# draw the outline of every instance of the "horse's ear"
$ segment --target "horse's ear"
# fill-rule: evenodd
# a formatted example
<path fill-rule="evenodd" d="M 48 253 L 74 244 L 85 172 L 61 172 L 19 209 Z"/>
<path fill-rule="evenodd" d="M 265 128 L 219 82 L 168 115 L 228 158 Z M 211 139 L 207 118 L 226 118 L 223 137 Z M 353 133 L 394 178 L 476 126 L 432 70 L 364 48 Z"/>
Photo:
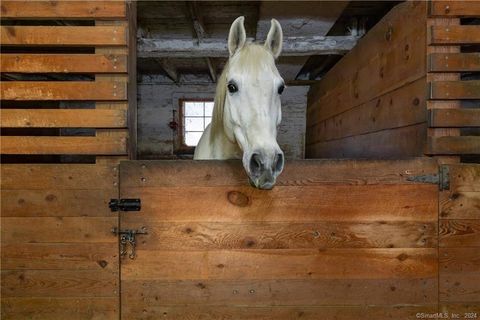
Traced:
<path fill-rule="evenodd" d="M 272 19 L 271 22 L 271 26 L 269 31 L 267 37 L 265 44 L 265 47 L 270 50 L 275 58 L 276 60 L 282 51 L 283 35 L 282 29 L 280 24 L 276 19 Z"/>
<path fill-rule="evenodd" d="M 232 23 L 229 34 L 228 41 L 228 49 L 230 54 L 230 58 L 232 56 L 239 50 L 243 47 L 246 41 L 246 33 L 244 25 L 244 17 L 240 16 Z"/>

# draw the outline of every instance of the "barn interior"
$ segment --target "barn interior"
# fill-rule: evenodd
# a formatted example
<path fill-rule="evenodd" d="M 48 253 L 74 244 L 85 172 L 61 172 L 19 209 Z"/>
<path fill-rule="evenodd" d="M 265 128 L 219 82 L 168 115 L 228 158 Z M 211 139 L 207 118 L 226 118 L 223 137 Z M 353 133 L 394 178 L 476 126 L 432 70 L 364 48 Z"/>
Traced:
<path fill-rule="evenodd" d="M 263 43 L 269 30 L 271 18 L 276 18 L 282 25 L 284 36 L 284 49 L 276 64 L 288 87 L 282 95 L 283 120 L 279 129 L 278 140 L 288 160 L 305 158 L 305 143 L 307 96 L 311 85 L 318 83 L 331 67 L 353 48 L 359 39 L 400 1 L 323 1 L 319 2 L 285 1 L 274 2 L 270 1 L 139 1 L 137 9 L 137 24 L 138 140 L 137 150 L 139 159 L 171 159 L 192 157 L 192 149 L 185 145 L 185 122 L 181 106 L 187 101 L 213 101 L 217 80 L 228 57 L 226 45 L 230 25 L 238 16 L 245 16 L 245 26 L 248 40 Z"/>

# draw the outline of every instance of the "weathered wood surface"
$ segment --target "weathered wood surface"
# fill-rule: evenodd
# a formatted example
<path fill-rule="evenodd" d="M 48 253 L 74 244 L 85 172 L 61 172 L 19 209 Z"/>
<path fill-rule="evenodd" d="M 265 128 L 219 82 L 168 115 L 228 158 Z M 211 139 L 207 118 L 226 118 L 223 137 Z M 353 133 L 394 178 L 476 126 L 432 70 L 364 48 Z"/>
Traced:
<path fill-rule="evenodd" d="M 40 81 L 8 81 L 6 82 L 1 82 L 1 93 L 0 98 L 3 100 L 78 100 L 82 101 L 95 100 L 127 100 L 127 84 L 123 81 L 62 81 L 48 81 L 44 82 Z"/>
<path fill-rule="evenodd" d="M 112 297 L 75 297 L 71 298 L 59 297 L 20 297 L 10 298 L 2 297 L 2 304 L 1 317 L 5 320 L 16 320 L 20 319 L 37 320 L 65 319 L 76 320 L 81 320 L 94 318 L 103 319 L 118 319 L 119 306 L 118 302 L 118 298 Z"/>
<path fill-rule="evenodd" d="M 476 219 L 450 219 L 448 220 L 440 220 L 439 225 L 439 245 L 443 247 L 461 247 L 466 246 L 473 247 L 473 246 L 480 247 L 480 220 Z"/>
<path fill-rule="evenodd" d="M 480 3 L 477 1 L 466 1 L 450 0 L 448 1 L 429 1 L 429 12 L 430 16 L 435 16 L 458 17 L 476 17 L 480 16 Z"/>
<path fill-rule="evenodd" d="M 121 26 L 0 26 L 0 44 L 14 46 L 106 46 L 126 46 L 127 42 L 126 38 L 127 34 L 126 28 Z"/>
<path fill-rule="evenodd" d="M 430 99 L 454 100 L 465 99 L 480 99 L 480 80 L 467 80 L 465 81 L 435 81 L 430 83 L 429 94 Z"/>
<path fill-rule="evenodd" d="M 140 38 L 138 41 L 138 57 L 143 58 L 213 58 L 228 57 L 227 41 L 221 39 L 206 39 L 197 43 L 197 40 L 187 39 L 156 39 Z M 323 54 L 341 54 L 349 51 L 356 45 L 358 38 L 351 36 L 314 36 L 312 37 L 283 37 L 283 43 L 282 56 L 307 56 Z"/>
<path fill-rule="evenodd" d="M 60 128 L 64 127 L 77 128 L 122 128 L 127 126 L 127 116 L 126 111 L 122 110 L 94 109 L 5 109 L 0 112 L 1 117 L 0 121 L 1 127 L 8 128 Z"/>
<path fill-rule="evenodd" d="M 2 72 L 35 73 L 127 73 L 127 56 L 123 54 L 3 54 L 0 58 L 0 63 Z"/>
<path fill-rule="evenodd" d="M 480 71 L 480 53 L 433 53 L 429 55 L 428 72 L 471 72 Z"/>
<path fill-rule="evenodd" d="M 125 1 L 64 1 L 12 0 L 3 0 L 1 6 L 2 19 L 47 19 L 51 18 L 60 19 L 120 19 L 126 17 L 126 8 Z"/>
<path fill-rule="evenodd" d="M 406 179 L 410 176 L 432 174 L 438 172 L 438 165 L 434 159 L 426 158 L 413 158 L 409 160 L 317 160 L 287 161 L 283 172 L 277 179 L 277 186 L 307 186 L 339 184 L 344 185 L 406 184 L 412 184 Z M 122 188 L 151 187 L 230 186 L 248 186 L 248 179 L 243 170 L 242 163 L 234 160 L 224 161 L 127 161 L 121 163 Z M 183 179 L 178 179 L 179 175 Z"/>
<path fill-rule="evenodd" d="M 480 43 L 480 31 L 477 25 L 451 25 L 449 26 L 432 26 L 429 33 L 428 44 L 431 45 L 453 45 L 472 44 L 476 44 Z"/>
<path fill-rule="evenodd" d="M 30 136 L 3 136 L 1 139 L 1 154 L 80 154 L 103 155 L 120 155 L 127 154 L 126 137 L 88 137 L 72 136 L 68 137 Z"/>
<path fill-rule="evenodd" d="M 471 154 L 480 154 L 480 136 L 440 136 L 438 137 L 429 137 L 427 141 L 425 153 L 429 155 L 448 155 Z"/>
<path fill-rule="evenodd" d="M 429 127 L 473 127 L 477 126 L 480 127 L 480 109 L 432 109 L 428 111 Z"/>

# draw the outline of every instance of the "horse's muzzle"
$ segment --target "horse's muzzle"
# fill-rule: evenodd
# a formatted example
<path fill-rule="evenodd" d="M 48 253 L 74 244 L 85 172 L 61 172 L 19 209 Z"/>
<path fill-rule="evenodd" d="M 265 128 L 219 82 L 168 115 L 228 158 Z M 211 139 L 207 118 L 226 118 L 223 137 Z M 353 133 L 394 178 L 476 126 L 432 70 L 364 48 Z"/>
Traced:
<path fill-rule="evenodd" d="M 248 169 L 247 171 L 251 185 L 255 187 L 260 189 L 264 189 L 268 190 L 273 188 L 276 182 L 276 179 L 283 170 L 284 164 L 284 157 L 282 152 L 277 152 L 272 155 L 274 156 L 268 156 L 263 152 L 257 151 L 253 152 L 248 163 Z"/>

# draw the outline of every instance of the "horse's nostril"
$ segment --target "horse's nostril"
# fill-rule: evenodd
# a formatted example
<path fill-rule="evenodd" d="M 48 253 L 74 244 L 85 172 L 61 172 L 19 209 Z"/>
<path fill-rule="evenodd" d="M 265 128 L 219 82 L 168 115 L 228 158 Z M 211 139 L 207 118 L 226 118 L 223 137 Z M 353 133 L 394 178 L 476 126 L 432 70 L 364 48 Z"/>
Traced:
<path fill-rule="evenodd" d="M 276 172 L 277 173 L 282 171 L 283 169 L 284 162 L 283 155 L 282 153 L 278 153 L 275 158 L 274 165 L 274 172 Z"/>
<path fill-rule="evenodd" d="M 262 165 L 262 162 L 260 158 L 260 155 L 256 153 L 253 153 L 251 158 L 250 161 L 250 169 L 251 173 L 255 175 L 260 173 Z"/>

